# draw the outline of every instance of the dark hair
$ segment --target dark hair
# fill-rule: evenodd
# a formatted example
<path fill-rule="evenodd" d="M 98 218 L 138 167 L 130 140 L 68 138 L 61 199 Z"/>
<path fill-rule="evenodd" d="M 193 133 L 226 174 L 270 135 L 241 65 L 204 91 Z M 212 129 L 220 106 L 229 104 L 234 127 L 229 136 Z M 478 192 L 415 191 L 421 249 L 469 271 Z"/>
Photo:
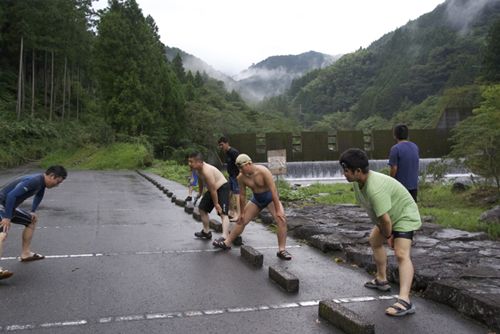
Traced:
<path fill-rule="evenodd" d="M 220 137 L 218 141 L 218 144 L 222 142 L 223 143 L 228 143 L 228 139 L 225 137 Z"/>
<path fill-rule="evenodd" d="M 64 179 L 66 179 L 67 175 L 67 171 L 66 170 L 63 166 L 59 165 L 52 165 L 46 170 L 45 174 L 47 175 L 54 174 L 54 178 L 58 178 L 61 177 Z"/>
<path fill-rule="evenodd" d="M 393 131 L 393 135 L 399 140 L 407 140 L 409 135 L 409 130 L 407 125 L 403 123 L 401 123 L 394 126 Z"/>
<path fill-rule="evenodd" d="M 347 168 L 354 172 L 359 168 L 360 168 L 363 174 L 369 173 L 369 163 L 368 158 L 365 152 L 359 149 L 355 148 L 351 148 L 343 152 L 340 157 L 339 162 L 342 167 Z"/>
<path fill-rule="evenodd" d="M 189 158 L 193 158 L 196 161 L 203 161 L 203 155 L 199 152 L 194 152 L 189 155 Z"/>

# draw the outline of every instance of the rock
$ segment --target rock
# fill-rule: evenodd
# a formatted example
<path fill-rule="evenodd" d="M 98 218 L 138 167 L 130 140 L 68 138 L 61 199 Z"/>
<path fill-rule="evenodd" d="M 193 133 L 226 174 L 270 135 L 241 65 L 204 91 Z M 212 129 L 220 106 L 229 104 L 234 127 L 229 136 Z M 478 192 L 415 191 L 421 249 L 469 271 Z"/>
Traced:
<path fill-rule="evenodd" d="M 354 246 L 357 242 L 345 237 L 342 237 L 338 235 L 326 235 L 320 234 L 322 235 L 314 235 L 309 238 L 309 245 L 319 249 L 326 253 L 330 251 L 341 251 L 350 246 Z"/>
<path fill-rule="evenodd" d="M 414 243 L 413 247 L 424 247 L 424 248 L 428 247 L 432 247 L 439 243 L 440 241 L 436 239 L 418 235 L 415 235 L 413 241 L 414 239 Z"/>
<path fill-rule="evenodd" d="M 487 211 L 482 214 L 478 219 L 479 222 L 490 223 L 500 223 L 500 206 L 496 206 L 491 210 Z"/>
<path fill-rule="evenodd" d="M 463 192 L 470 188 L 471 187 L 462 183 L 457 182 L 452 185 L 451 190 L 452 193 L 456 193 Z"/>
<path fill-rule="evenodd" d="M 488 240 L 488 235 L 483 232 L 478 232 L 472 233 L 458 230 L 454 229 L 443 229 L 432 234 L 431 237 L 436 239 L 443 240 L 452 240 L 467 241 Z"/>
<path fill-rule="evenodd" d="M 500 196 L 496 195 L 494 196 L 485 197 L 483 200 L 484 203 L 489 204 L 494 204 L 499 201 L 500 197 Z"/>
<path fill-rule="evenodd" d="M 421 221 L 424 222 L 430 223 L 434 223 L 437 219 L 435 216 L 429 215 L 424 215 L 426 216 L 421 216 Z"/>
<path fill-rule="evenodd" d="M 308 240 L 314 235 L 318 235 L 322 234 L 324 235 L 333 234 L 337 232 L 338 231 L 336 227 L 332 226 L 328 226 L 322 225 L 318 226 L 317 225 L 313 226 L 303 226 L 293 231 L 293 237 L 300 239 Z"/>
<path fill-rule="evenodd" d="M 430 283 L 425 293 L 425 298 L 448 305 L 463 314 L 479 321 L 493 329 L 500 329 L 500 282 L 497 280 L 466 280 L 450 279 L 437 281 Z"/>

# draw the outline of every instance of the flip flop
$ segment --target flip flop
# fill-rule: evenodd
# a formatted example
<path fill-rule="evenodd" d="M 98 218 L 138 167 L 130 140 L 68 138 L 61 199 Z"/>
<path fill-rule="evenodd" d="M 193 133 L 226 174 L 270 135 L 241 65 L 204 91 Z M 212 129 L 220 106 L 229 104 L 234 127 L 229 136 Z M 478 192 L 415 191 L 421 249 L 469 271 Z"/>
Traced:
<path fill-rule="evenodd" d="M 238 221 L 238 217 L 232 217 L 234 218 L 230 218 L 230 222 L 237 222 Z"/>
<path fill-rule="evenodd" d="M 46 257 L 43 255 L 39 255 L 41 254 L 34 253 L 33 256 L 31 256 L 27 258 L 23 259 L 22 257 L 21 260 L 22 262 L 33 261 L 44 259 Z"/>
<path fill-rule="evenodd" d="M 1 271 L 0 272 L 0 280 L 3 279 L 5 279 L 10 277 L 14 274 L 13 273 L 7 270 L 3 270 Z"/>

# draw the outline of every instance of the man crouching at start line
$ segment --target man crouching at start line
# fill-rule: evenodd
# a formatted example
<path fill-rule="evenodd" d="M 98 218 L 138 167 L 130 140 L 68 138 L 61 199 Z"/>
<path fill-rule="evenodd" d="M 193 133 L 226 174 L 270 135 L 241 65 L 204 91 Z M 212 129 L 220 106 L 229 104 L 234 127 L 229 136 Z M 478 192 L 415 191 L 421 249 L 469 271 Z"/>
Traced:
<path fill-rule="evenodd" d="M 386 276 L 387 254 L 383 244 L 387 241 L 390 249 L 394 250 L 399 265 L 400 291 L 397 302 L 392 306 L 386 309 L 385 313 L 392 316 L 400 316 L 415 313 L 415 306 L 411 304 L 409 297 L 414 271 L 410 256 L 413 234 L 421 225 L 420 215 L 415 201 L 403 185 L 396 180 L 386 175 L 374 171 L 370 171 L 368 157 L 361 149 L 349 149 L 342 153 L 339 162 L 343 169 L 343 173 L 348 182 L 353 182 L 353 187 L 356 199 L 366 211 L 375 226 L 370 236 L 370 241 L 377 269 L 376 278 L 365 283 L 365 287 L 387 291 L 391 289 Z"/>
<path fill-rule="evenodd" d="M 239 169 L 240 173 L 237 178 L 240 194 L 239 198 L 240 202 L 241 213 L 236 224 L 233 228 L 228 238 L 224 241 L 214 241 L 213 245 L 218 248 L 229 249 L 232 242 L 236 238 L 242 233 L 246 225 L 264 209 L 267 207 L 277 224 L 276 230 L 278 241 L 279 251 L 276 256 L 285 260 L 291 260 L 292 256 L 289 252 L 285 250 L 287 233 L 287 229 L 286 218 L 283 207 L 279 199 L 272 174 L 265 166 L 257 165 L 253 165 L 252 161 L 248 155 L 244 154 L 240 154 L 236 160 L 236 165 Z M 252 190 L 253 195 L 249 202 L 245 205 L 247 185 Z"/>

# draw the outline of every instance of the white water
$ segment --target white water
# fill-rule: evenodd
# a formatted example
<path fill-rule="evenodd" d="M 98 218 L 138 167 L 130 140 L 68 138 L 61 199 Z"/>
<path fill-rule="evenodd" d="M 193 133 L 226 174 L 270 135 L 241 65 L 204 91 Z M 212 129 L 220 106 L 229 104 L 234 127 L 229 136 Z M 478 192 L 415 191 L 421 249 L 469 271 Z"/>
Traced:
<path fill-rule="evenodd" d="M 338 161 L 317 161 L 313 162 L 287 162 L 287 174 L 279 176 L 291 183 L 299 184 L 316 183 L 331 183 L 346 182 L 345 178 L 342 173 L 342 169 Z M 462 168 L 450 168 L 446 178 L 451 179 L 455 178 L 461 182 L 465 182 L 470 181 L 470 177 L 471 173 L 467 170 Z M 369 163 L 370 169 L 374 171 L 378 171 L 383 168 L 388 168 L 388 160 L 370 160 Z M 430 162 L 441 160 L 434 158 L 429 158 L 427 159 L 420 159 L 419 171 L 425 171 Z"/>

